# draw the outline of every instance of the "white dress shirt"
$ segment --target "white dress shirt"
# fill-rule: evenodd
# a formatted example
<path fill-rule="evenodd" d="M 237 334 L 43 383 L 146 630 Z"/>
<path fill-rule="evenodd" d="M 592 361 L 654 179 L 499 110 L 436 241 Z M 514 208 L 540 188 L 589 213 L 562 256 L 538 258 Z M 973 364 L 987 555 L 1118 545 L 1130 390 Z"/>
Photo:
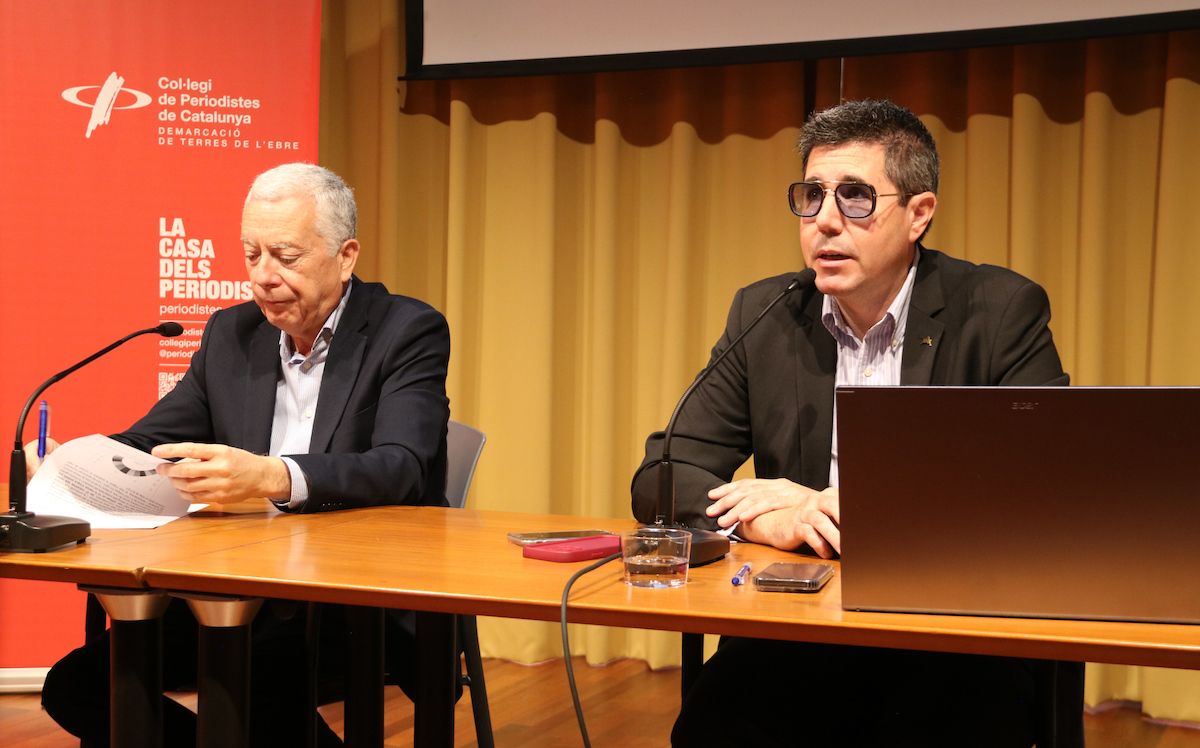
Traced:
<path fill-rule="evenodd" d="M 895 298 L 882 318 L 871 327 L 861 340 L 857 337 L 845 319 L 835 299 L 826 295 L 823 301 L 822 322 L 836 341 L 837 361 L 835 385 L 876 386 L 895 386 L 900 384 L 904 337 L 910 300 L 919 253 L 914 253 L 914 259 L 907 276 Z M 839 485 L 837 415 L 835 398 L 829 483 L 833 486 Z"/>
<path fill-rule="evenodd" d="M 305 454 L 309 452 L 314 418 L 326 359 L 339 321 L 346 307 L 352 284 L 347 283 L 339 303 L 324 323 L 307 357 L 297 353 L 289 335 L 281 331 L 280 338 L 281 376 L 277 384 L 269 455 L 280 456 L 288 468 L 291 478 L 291 494 L 289 500 L 275 500 L 275 504 L 282 508 L 299 509 L 309 497 L 308 481 L 299 465 L 284 454 Z"/>

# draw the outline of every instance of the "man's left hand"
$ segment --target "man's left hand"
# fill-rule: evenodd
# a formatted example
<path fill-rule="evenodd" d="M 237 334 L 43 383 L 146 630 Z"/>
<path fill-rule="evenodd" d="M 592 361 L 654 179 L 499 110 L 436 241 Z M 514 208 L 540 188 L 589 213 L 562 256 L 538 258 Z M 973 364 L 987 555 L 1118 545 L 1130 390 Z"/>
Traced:
<path fill-rule="evenodd" d="M 194 502 L 222 504 L 235 503 L 256 497 L 285 498 L 290 496 L 290 474 L 285 463 L 278 457 L 260 456 L 244 450 L 220 444 L 190 443 L 161 444 L 151 451 L 154 456 L 167 459 L 184 458 L 178 462 L 160 464 L 157 469 L 160 474 L 168 477 L 175 488 Z"/>
<path fill-rule="evenodd" d="M 774 510 L 760 515 L 751 520 L 744 521 L 738 526 L 737 534 L 743 540 L 772 546 L 784 550 L 797 550 L 806 545 L 822 558 L 831 558 L 840 553 L 840 529 L 836 521 L 836 497 L 821 496 L 821 506 L 811 507 L 797 506 Z"/>
<path fill-rule="evenodd" d="M 37 455 L 37 441 L 35 440 L 25 444 L 23 448 L 26 460 L 26 482 L 31 481 L 34 475 L 41 465 L 44 460 Z M 60 446 L 54 439 L 47 437 L 45 453 L 47 457 Z"/>

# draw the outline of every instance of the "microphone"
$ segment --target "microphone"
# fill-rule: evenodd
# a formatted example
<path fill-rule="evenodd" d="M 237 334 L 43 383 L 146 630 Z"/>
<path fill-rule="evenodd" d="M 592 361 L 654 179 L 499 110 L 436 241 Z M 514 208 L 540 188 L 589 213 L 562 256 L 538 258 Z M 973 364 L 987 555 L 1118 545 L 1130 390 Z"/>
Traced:
<path fill-rule="evenodd" d="M 676 423 L 684 405 L 700 385 L 738 344 L 766 315 L 782 299 L 803 284 L 812 282 L 816 272 L 807 267 L 791 281 L 786 288 L 771 300 L 762 310 L 731 342 L 714 360 L 699 373 L 680 398 L 669 420 L 664 434 L 661 457 L 659 461 L 658 508 L 655 524 L 669 526 L 687 530 L 692 534 L 691 552 L 689 566 L 700 566 L 720 559 L 728 553 L 729 541 L 727 537 L 717 532 L 682 526 L 675 519 L 675 487 L 670 449 Z"/>
<path fill-rule="evenodd" d="M 0 515 L 0 549 L 8 550 L 40 552 L 84 541 L 90 534 L 90 523 L 75 518 L 47 515 L 38 516 L 26 510 L 26 462 L 22 438 L 26 419 L 35 401 L 49 387 L 78 369 L 136 337 L 152 333 L 165 337 L 174 337 L 183 333 L 183 326 L 176 322 L 164 322 L 155 327 L 139 330 L 124 337 L 43 382 L 28 399 L 19 415 L 9 471 L 9 512 Z"/>

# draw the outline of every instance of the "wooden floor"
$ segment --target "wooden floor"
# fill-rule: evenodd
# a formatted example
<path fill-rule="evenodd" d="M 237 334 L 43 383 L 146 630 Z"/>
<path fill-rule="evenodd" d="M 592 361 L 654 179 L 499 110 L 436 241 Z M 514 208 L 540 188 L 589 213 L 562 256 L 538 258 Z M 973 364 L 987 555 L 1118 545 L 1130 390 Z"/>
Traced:
<path fill-rule="evenodd" d="M 641 661 L 623 660 L 604 667 L 591 667 L 576 658 L 575 671 L 592 743 L 598 748 L 610 745 L 625 748 L 659 748 L 667 745 L 670 728 L 678 707 L 679 670 L 649 671 Z M 503 748 L 517 746 L 532 748 L 581 745 L 581 740 L 561 659 L 535 667 L 487 659 L 485 667 L 496 746 Z M 1087 748 L 1200 748 L 1200 730 L 1155 725 L 1143 720 L 1135 710 L 1124 708 L 1085 717 Z M 74 748 L 79 742 L 62 732 L 40 709 L 37 694 L 0 695 L 0 743 L 6 748 Z M 386 746 L 412 746 L 413 707 L 398 689 L 388 688 Z M 456 710 L 456 747 L 476 746 L 468 695 L 464 695 Z M 332 705 L 321 711 L 339 734 L 342 727 L 341 705 Z"/>

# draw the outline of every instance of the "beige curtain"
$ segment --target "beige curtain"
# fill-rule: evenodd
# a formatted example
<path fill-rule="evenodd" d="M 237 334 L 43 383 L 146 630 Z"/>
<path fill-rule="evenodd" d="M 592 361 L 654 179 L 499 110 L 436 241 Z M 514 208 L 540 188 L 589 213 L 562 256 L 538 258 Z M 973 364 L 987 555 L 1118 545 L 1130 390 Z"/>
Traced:
<path fill-rule="evenodd" d="M 1200 34 L 1194 32 L 897 56 L 603 74 L 399 83 L 403 23 L 392 0 L 325 0 L 322 59 L 321 161 L 346 176 L 359 194 L 363 251 L 359 274 L 435 304 L 449 318 L 453 344 L 449 385 L 453 417 L 483 429 L 490 436 L 469 499 L 475 508 L 628 517 L 628 483 L 649 432 L 663 425 L 677 397 L 706 359 L 736 288 L 759 278 L 801 267 L 796 222 L 785 207 L 785 186 L 801 175 L 793 144 L 804 115 L 806 68 L 818 108 L 848 97 L 888 96 L 918 111 L 939 141 L 943 162 L 940 206 L 928 244 L 972 260 L 1009 266 L 1041 282 L 1051 295 L 1058 346 L 1076 384 L 1193 384 L 1197 353 L 1169 322 L 1196 310 L 1189 288 L 1197 263 L 1186 239 L 1200 234 L 1194 175 L 1200 165 L 1200 81 Z M 661 667 L 678 662 L 677 635 L 574 626 L 571 641 L 593 663 L 629 655 Z M 484 654 L 531 662 L 559 655 L 559 641 L 551 624 L 490 620 L 480 624 Z M 1132 697 L 1150 702 L 1155 670 L 1089 667 L 1089 701 Z M 1200 675 L 1171 673 L 1186 685 L 1188 704 L 1200 704 Z"/>

